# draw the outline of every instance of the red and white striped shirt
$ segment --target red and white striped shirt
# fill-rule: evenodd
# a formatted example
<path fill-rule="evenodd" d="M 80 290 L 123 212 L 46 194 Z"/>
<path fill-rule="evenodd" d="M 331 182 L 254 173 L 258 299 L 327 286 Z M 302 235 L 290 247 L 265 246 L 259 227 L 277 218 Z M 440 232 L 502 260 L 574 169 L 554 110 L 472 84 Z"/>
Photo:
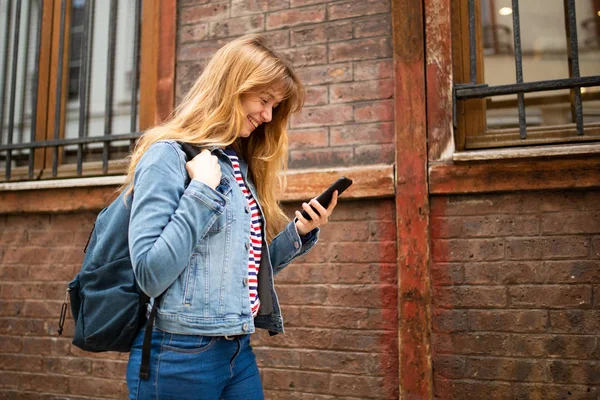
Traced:
<path fill-rule="evenodd" d="M 233 151 L 228 150 L 226 153 L 233 165 L 235 178 L 239 186 L 246 197 L 251 216 L 250 237 L 248 272 L 248 282 L 251 312 L 254 318 L 258 313 L 260 302 L 258 295 L 258 273 L 261 259 L 262 243 L 262 217 L 256 201 L 246 186 L 240 170 L 239 162 L 238 158 Z"/>

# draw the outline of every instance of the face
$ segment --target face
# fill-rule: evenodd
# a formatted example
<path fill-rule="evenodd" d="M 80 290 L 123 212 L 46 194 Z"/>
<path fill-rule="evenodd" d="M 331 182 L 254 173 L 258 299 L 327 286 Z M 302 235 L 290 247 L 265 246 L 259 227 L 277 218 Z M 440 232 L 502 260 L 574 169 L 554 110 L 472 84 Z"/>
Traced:
<path fill-rule="evenodd" d="M 274 109 L 280 104 L 284 97 L 278 91 L 266 91 L 262 91 L 262 92 L 247 94 L 242 97 L 242 108 L 246 117 L 246 122 L 239 134 L 240 137 L 249 137 L 256 128 L 261 125 L 271 121 Z"/>

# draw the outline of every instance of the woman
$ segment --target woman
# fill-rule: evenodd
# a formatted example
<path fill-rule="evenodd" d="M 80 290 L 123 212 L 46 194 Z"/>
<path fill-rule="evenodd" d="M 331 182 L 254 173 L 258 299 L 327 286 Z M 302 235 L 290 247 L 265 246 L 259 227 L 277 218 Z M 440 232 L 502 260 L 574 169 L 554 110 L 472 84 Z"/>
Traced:
<path fill-rule="evenodd" d="M 326 224 L 337 202 L 337 192 L 327 210 L 314 199 L 302 206 L 313 220 L 306 220 L 298 210 L 289 224 L 278 202 L 281 172 L 285 172 L 287 152 L 286 127 L 290 114 L 301 109 L 304 96 L 303 87 L 288 62 L 267 47 L 263 38 L 256 35 L 248 35 L 228 43 L 215 54 L 169 121 L 149 131 L 141 137 L 132 156 L 126 186 L 133 194 L 129 234 L 130 251 L 137 281 L 144 292 L 154 298 L 160 297 L 153 333 L 149 380 L 140 380 L 138 376 L 144 330 L 137 336 L 131 351 L 127 374 L 127 381 L 131 399 L 263 399 L 263 393 L 258 369 L 248 336 L 259 327 L 274 333 L 283 333 L 283 324 L 272 278 L 296 257 L 305 253 L 316 243 L 320 226 Z M 178 141 L 205 148 L 200 154 L 188 161 Z"/>

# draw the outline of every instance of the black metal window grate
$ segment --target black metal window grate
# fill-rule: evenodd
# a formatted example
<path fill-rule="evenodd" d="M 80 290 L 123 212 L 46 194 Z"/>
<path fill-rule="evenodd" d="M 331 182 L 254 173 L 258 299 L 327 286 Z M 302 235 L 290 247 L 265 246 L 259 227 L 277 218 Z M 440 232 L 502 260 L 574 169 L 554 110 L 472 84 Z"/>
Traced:
<path fill-rule="evenodd" d="M 519 8 L 519 0 L 512 0 L 513 43 L 511 48 L 510 44 L 502 43 L 503 54 L 514 50 L 514 58 L 516 70 L 515 83 L 511 84 L 492 86 L 477 83 L 477 62 L 476 21 L 475 0 L 468 0 L 469 48 L 469 83 L 455 84 L 454 89 L 454 126 L 457 127 L 457 102 L 469 99 L 480 99 L 504 95 L 517 95 L 519 129 L 520 139 L 527 139 L 526 117 L 524 95 L 526 93 L 550 91 L 560 89 L 571 89 L 571 109 L 572 119 L 575 123 L 577 135 L 584 136 L 584 128 L 582 98 L 581 88 L 600 86 L 600 75 L 580 77 L 580 67 L 578 37 L 576 18 L 575 0 L 563 0 L 564 6 L 569 68 L 569 78 L 528 82 L 523 82 L 523 53 L 521 47 L 521 36 Z M 489 39 L 489 35 L 496 35 L 498 32 L 484 33 L 483 37 L 498 47 L 498 43 Z M 588 29 L 591 22 L 587 20 L 584 29 Z M 586 39 L 586 43 L 590 42 L 590 39 Z"/>
<path fill-rule="evenodd" d="M 109 160 L 119 148 L 118 155 L 126 153 L 140 134 L 138 127 L 139 64 L 141 24 L 141 0 L 112 0 L 99 2 L 95 0 L 0 0 L 0 43 L 2 47 L 0 63 L 0 168 L 4 168 L 4 181 L 40 179 L 39 169 L 44 171 L 42 178 L 57 178 L 60 164 L 76 164 L 75 176 L 82 176 L 84 161 L 94 160 L 101 163 L 100 175 L 108 173 Z M 43 14 L 49 11 L 60 14 L 60 23 L 51 29 L 59 31 L 58 37 L 46 51 L 57 54 L 56 68 L 41 64 L 40 56 L 47 28 L 52 19 Z M 53 126 L 45 128 L 38 117 L 41 112 L 39 95 L 40 73 L 49 70 L 57 72 L 48 80 L 56 82 L 54 91 L 48 91 L 46 114 L 53 117 Z M 26 168 L 27 172 L 15 179 L 13 170 Z M 43 153 L 48 161 L 36 162 L 36 156 Z"/>

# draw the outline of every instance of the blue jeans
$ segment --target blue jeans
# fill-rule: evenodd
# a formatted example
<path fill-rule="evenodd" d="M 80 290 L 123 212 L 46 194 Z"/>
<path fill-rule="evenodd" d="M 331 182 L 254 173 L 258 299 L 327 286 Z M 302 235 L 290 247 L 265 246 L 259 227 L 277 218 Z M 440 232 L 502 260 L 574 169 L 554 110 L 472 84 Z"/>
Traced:
<path fill-rule="evenodd" d="M 143 328 L 136 338 L 131 349 L 127 373 L 127 381 L 130 399 L 185 400 L 183 399 L 230 400 L 244 399 L 251 400 L 263 400 L 264 396 L 259 372 L 254 354 L 250 345 L 249 334 L 229 340 L 219 337 L 173 334 L 153 329 L 149 380 L 143 380 L 139 378 L 143 338 L 145 330 Z"/>

